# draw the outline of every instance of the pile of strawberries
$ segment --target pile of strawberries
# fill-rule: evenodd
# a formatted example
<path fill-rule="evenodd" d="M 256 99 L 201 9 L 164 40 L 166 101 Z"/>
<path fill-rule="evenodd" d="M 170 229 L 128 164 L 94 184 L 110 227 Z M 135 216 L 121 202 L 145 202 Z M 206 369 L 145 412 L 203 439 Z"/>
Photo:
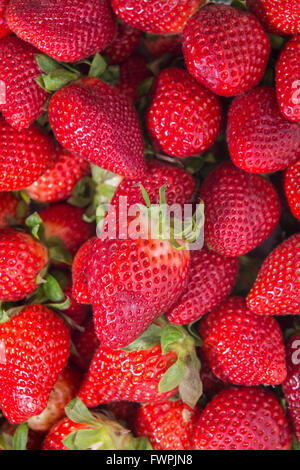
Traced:
<path fill-rule="evenodd" d="M 0 450 L 65 450 L 300 450 L 300 0 L 254 0 L 211 3 L 201 0 L 0 0 Z M 164 201 L 169 205 L 204 207 L 204 246 L 193 250 L 185 235 L 171 228 L 167 237 L 161 217 L 159 236 L 152 235 L 147 224 Z M 123 233 L 124 210 L 138 204 L 140 219 L 130 214 L 125 227 L 137 223 L 137 238 Z M 105 236 L 113 223 L 114 235 Z"/>

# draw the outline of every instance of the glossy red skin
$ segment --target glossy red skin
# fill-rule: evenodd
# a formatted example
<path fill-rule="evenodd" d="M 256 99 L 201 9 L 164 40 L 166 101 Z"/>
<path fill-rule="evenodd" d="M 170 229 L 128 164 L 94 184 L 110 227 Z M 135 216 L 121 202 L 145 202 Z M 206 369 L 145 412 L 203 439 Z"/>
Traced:
<path fill-rule="evenodd" d="M 247 7 L 250 9 L 270 32 L 281 35 L 287 35 L 300 33 L 300 5 L 298 0 L 246 0 Z"/>
<path fill-rule="evenodd" d="M 279 107 L 281 112 L 286 119 L 293 121 L 300 121 L 300 35 L 293 38 L 286 44 L 281 53 L 276 66 L 276 90 Z"/>
<path fill-rule="evenodd" d="M 274 88 L 261 86 L 240 97 L 235 98 L 230 107 L 228 115 L 227 136 L 227 140 L 231 158 L 234 164 L 245 171 L 253 173 L 264 173 L 282 170 L 299 158 L 300 134 L 300 123 L 294 123 L 284 118 L 279 109 Z"/>
<path fill-rule="evenodd" d="M 238 274 L 239 266 L 239 262 L 237 258 L 225 257 L 214 252 L 203 246 L 202 250 L 191 251 L 191 263 L 188 278 L 187 287 L 178 300 L 166 315 L 167 320 L 176 324 L 187 324 L 195 321 L 225 300 L 233 288 Z"/>
<path fill-rule="evenodd" d="M 17 231 L 11 228 L 8 228 L 0 231 L 0 301 L 18 301 L 33 293 L 38 286 L 37 281 L 37 276 L 48 263 L 48 257 L 47 248 L 36 240 L 31 235 Z"/>
<path fill-rule="evenodd" d="M 154 34 L 175 34 L 181 32 L 188 18 L 193 15 L 198 8 L 205 3 L 205 0 L 184 0 L 173 2 L 166 2 L 162 0 L 158 0 L 147 2 L 140 0 L 112 0 L 111 3 L 115 14 L 124 22 L 138 29 Z"/>
<path fill-rule="evenodd" d="M 139 54 L 135 54 L 127 60 L 124 63 L 120 64 L 120 80 L 118 84 L 117 83 L 117 88 L 124 94 L 134 103 L 139 99 L 138 92 L 139 85 L 147 78 L 151 75 L 147 67 L 147 60 L 144 56 Z"/>
<path fill-rule="evenodd" d="M 26 190 L 29 196 L 36 201 L 50 203 L 62 201 L 70 197 L 77 182 L 82 178 L 90 174 L 90 165 L 82 156 L 69 152 L 61 147 L 58 152 L 57 158 L 51 167 L 37 180 L 30 186 Z"/>
<path fill-rule="evenodd" d="M 56 157 L 55 145 L 49 136 L 42 131 L 33 123 L 29 128 L 19 131 L 11 127 L 1 115 L 0 117 L 0 191 L 8 191 L 24 189 L 35 181 L 52 165 Z"/>
<path fill-rule="evenodd" d="M 43 0 L 43 2 L 36 2 L 36 0 L 11 0 L 7 10 L 7 22 L 10 29 L 22 39 L 34 45 L 41 51 L 59 61 L 68 62 L 74 62 L 88 57 L 95 54 L 108 45 L 113 39 L 116 33 L 116 24 L 113 18 L 108 2 L 104 0 Z"/>
<path fill-rule="evenodd" d="M 240 256 L 254 249 L 272 233 L 279 221 L 281 210 L 278 196 L 271 182 L 260 176 L 244 172 L 228 162 L 219 165 L 216 169 L 212 171 L 201 186 L 199 198 L 205 202 L 205 221 L 204 232 L 207 246 L 220 254 L 228 256 Z"/>
<path fill-rule="evenodd" d="M 42 412 L 46 405 L 51 391 L 58 377 L 63 370 L 67 362 L 70 348 L 70 338 L 69 333 L 62 319 L 53 312 L 42 305 L 34 305 L 24 308 L 19 314 L 0 326 L 0 343 L 2 344 L 1 353 L 2 360 L 0 364 L 0 404 L 2 411 L 9 421 L 13 423 L 20 423 Z"/>
<path fill-rule="evenodd" d="M 16 218 L 17 213 L 17 209 L 19 201 L 11 192 L 0 192 L 0 228 L 1 230 L 7 227 L 8 227 L 8 223 L 7 216 L 9 215 L 15 218 Z"/>
<path fill-rule="evenodd" d="M 145 171 L 143 135 L 137 114 L 130 100 L 115 88 L 96 78 L 85 78 L 63 88 L 54 94 L 49 104 L 49 118 L 51 126 L 58 141 L 67 149 L 79 153 L 89 161 L 103 168 L 123 176 L 134 177 L 142 175 Z"/>
<path fill-rule="evenodd" d="M 100 344 L 99 340 L 95 332 L 94 323 L 92 318 L 88 317 L 82 324 L 84 331 L 75 331 L 72 336 L 72 340 L 76 350 L 78 354 L 71 354 L 72 361 L 84 371 L 88 370 L 93 357 L 99 348 Z"/>
<path fill-rule="evenodd" d="M 90 295 L 88 290 L 88 286 L 86 272 L 88 264 L 90 257 L 90 251 L 94 243 L 97 238 L 93 237 L 81 245 L 74 258 L 72 266 L 72 292 L 74 299 L 83 304 L 90 304 L 91 302 Z"/>
<path fill-rule="evenodd" d="M 287 402 L 288 410 L 295 435 L 300 443 L 300 409 L 299 405 L 300 401 L 300 362 L 299 358 L 300 344 L 300 334 L 294 334 L 289 339 L 286 346 L 287 375 L 287 376 L 282 386 Z"/>
<path fill-rule="evenodd" d="M 45 440 L 43 444 L 42 450 L 70 450 L 65 447 L 62 441 L 68 436 L 71 432 L 89 428 L 87 424 L 76 423 L 72 421 L 66 417 L 57 422 L 51 429 L 47 436 L 46 436 Z"/>
<path fill-rule="evenodd" d="M 3 36 L 4 37 L 10 33 L 10 31 L 7 25 L 7 23 L 5 17 L 6 8 L 10 0 L 0 0 L 0 40 Z"/>
<path fill-rule="evenodd" d="M 144 44 L 149 54 L 154 58 L 158 58 L 168 53 L 176 57 L 182 55 L 181 44 L 181 34 L 176 35 L 164 36 L 159 36 L 156 38 L 147 39 L 147 36 L 144 40 Z"/>
<path fill-rule="evenodd" d="M 187 23 L 184 29 L 182 39 L 183 53 L 188 70 L 200 83 L 218 95 L 225 96 L 234 96 L 249 90 L 258 84 L 263 77 L 270 52 L 270 40 L 257 19 L 251 13 L 242 11 L 228 5 L 218 4 L 211 4 L 199 10 Z"/>
<path fill-rule="evenodd" d="M 87 271 L 88 287 L 92 301 L 96 334 L 103 345 L 113 348 L 121 348 L 127 346 L 148 328 L 163 312 L 167 311 L 178 298 L 186 286 L 190 260 L 189 250 L 177 250 L 169 242 L 150 239 L 104 239 L 98 238 L 95 242 Z"/>
<path fill-rule="evenodd" d="M 45 103 L 48 97 L 48 93 L 46 92 L 37 84 L 36 79 L 42 73 L 37 64 L 35 57 L 39 52 L 37 49 L 13 35 L 10 35 L 0 40 L 0 70 L 1 80 L 5 87 L 5 103 L 0 105 L 1 111 L 8 123 L 16 129 L 21 130 L 28 127 L 42 114 Z"/>
<path fill-rule="evenodd" d="M 149 440 L 154 450 L 192 450 L 192 439 L 194 427 L 200 414 L 199 408 L 195 408 L 194 410 L 180 401 L 167 401 L 160 404 L 152 404 L 152 403 L 141 405 L 136 415 L 134 428 L 136 436 L 146 436 Z"/>
<path fill-rule="evenodd" d="M 257 314 L 266 315 L 288 315 L 286 314 L 296 315 L 300 313 L 300 289 L 299 266 L 300 232 L 288 238 L 274 249 L 265 260 L 258 274 L 258 276 L 247 298 L 247 302 L 248 308 Z"/>
<path fill-rule="evenodd" d="M 300 159 L 293 164 L 286 170 L 284 178 L 284 187 L 286 196 L 292 213 L 296 218 L 300 220 L 300 194 L 299 190 L 300 186 Z"/>
<path fill-rule="evenodd" d="M 289 450 L 291 446 L 291 433 L 288 422 L 275 394 L 266 389 L 253 387 L 231 387 L 219 392 L 207 405 L 197 422 L 194 434 L 194 449 L 199 450 Z"/>
<path fill-rule="evenodd" d="M 102 55 L 108 57 L 110 64 L 119 64 L 125 61 L 133 54 L 137 47 L 139 43 L 141 35 L 140 31 L 133 28 L 130 25 L 122 23 L 117 23 L 117 34 L 112 42 L 108 45 L 104 51 L 102 51 Z"/>
<path fill-rule="evenodd" d="M 282 383 L 286 376 L 285 351 L 281 330 L 275 319 L 271 317 L 259 316 L 248 310 L 245 301 L 242 297 L 230 297 L 202 320 L 199 326 L 199 334 L 203 342 L 202 349 L 214 374 L 223 381 L 238 385 L 258 385 L 262 384 L 275 385 Z"/>
<path fill-rule="evenodd" d="M 55 236 L 60 238 L 69 252 L 74 255 L 84 242 L 90 238 L 95 234 L 95 223 L 88 223 L 83 220 L 83 217 L 85 210 L 81 208 L 73 206 L 67 203 L 52 204 L 49 208 L 42 209 L 39 213 L 39 215 L 43 221 L 45 229 L 45 236 L 48 238 Z"/>
<path fill-rule="evenodd" d="M 133 351 L 129 352 L 118 349 L 111 349 L 104 346 L 100 346 L 92 361 L 88 372 L 84 379 L 78 394 L 79 398 L 89 407 L 93 407 L 103 403 L 122 400 L 137 402 L 153 402 L 158 403 L 164 401 L 176 393 L 176 389 L 163 393 L 158 393 L 158 385 L 162 376 L 173 363 L 176 362 L 177 354 L 173 351 L 162 356 L 160 345 L 158 345 L 148 350 Z"/>
<path fill-rule="evenodd" d="M 148 110 L 146 120 L 147 129 L 155 148 L 171 156 L 186 157 L 201 153 L 213 144 L 221 130 L 223 112 L 221 102 L 211 91 L 206 89 L 184 70 L 172 67 L 164 70 L 160 73 L 153 85 L 151 104 Z"/>

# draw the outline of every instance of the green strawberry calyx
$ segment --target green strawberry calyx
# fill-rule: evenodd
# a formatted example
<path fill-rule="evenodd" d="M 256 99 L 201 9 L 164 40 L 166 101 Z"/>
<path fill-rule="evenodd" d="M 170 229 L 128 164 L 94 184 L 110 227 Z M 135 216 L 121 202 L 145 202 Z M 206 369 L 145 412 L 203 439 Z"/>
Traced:
<path fill-rule="evenodd" d="M 27 443 L 28 437 L 28 427 L 27 423 L 23 423 L 19 425 L 15 431 L 13 436 L 10 435 L 4 432 L 0 433 L 0 449 L 5 450 L 26 450 Z"/>

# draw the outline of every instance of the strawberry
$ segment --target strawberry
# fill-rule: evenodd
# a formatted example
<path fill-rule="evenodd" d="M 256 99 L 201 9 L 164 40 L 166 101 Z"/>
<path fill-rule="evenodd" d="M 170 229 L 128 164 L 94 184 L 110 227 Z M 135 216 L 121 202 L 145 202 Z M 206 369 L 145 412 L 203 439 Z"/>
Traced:
<path fill-rule="evenodd" d="M 88 223 L 83 220 L 84 209 L 65 203 L 53 204 L 48 208 L 43 209 L 38 213 L 44 223 L 46 240 L 52 237 L 58 237 L 63 241 L 64 245 L 69 252 L 74 255 L 83 243 L 95 234 L 95 225 L 92 223 Z"/>
<path fill-rule="evenodd" d="M 210 397 L 214 395 L 221 390 L 229 386 L 229 384 L 223 381 L 216 376 L 209 365 L 206 357 L 204 353 L 202 348 L 198 348 L 198 356 L 201 362 L 200 377 L 203 387 L 203 392 L 206 397 Z"/>
<path fill-rule="evenodd" d="M 139 54 L 135 54 L 126 61 L 120 65 L 120 79 L 117 88 L 130 99 L 134 104 L 138 98 L 138 88 L 142 81 L 150 76 L 150 72 L 147 68 L 147 60 L 144 56 Z"/>
<path fill-rule="evenodd" d="M 299 358 L 300 344 L 300 333 L 292 335 L 288 340 L 286 347 L 287 375 L 285 380 L 282 385 L 283 391 L 285 395 L 287 402 L 289 415 L 291 420 L 296 437 L 300 443 L 300 410 L 299 406 L 300 400 L 300 362 Z"/>
<path fill-rule="evenodd" d="M 130 25 L 122 23 L 117 23 L 117 34 L 114 39 L 106 48 L 102 53 L 104 56 L 108 57 L 110 64 L 119 64 L 125 61 L 133 54 L 137 47 L 139 43 L 141 35 L 140 31 L 133 28 Z"/>
<path fill-rule="evenodd" d="M 9 27 L 8 29 L 7 23 L 5 17 L 6 8 L 10 0 L 0 0 L 0 39 L 5 36 L 9 34 L 10 32 Z"/>
<path fill-rule="evenodd" d="M 271 33 L 283 35 L 287 35 L 300 33 L 300 6 L 298 0 L 246 0 L 247 7 L 251 10 Z"/>
<path fill-rule="evenodd" d="M 205 247 L 200 250 L 191 251 L 191 264 L 189 272 L 187 287 L 179 299 L 166 315 L 167 320 L 176 324 L 187 324 L 195 321 L 225 300 L 232 290 L 238 275 L 239 265 L 238 259 L 222 256 Z"/>
<path fill-rule="evenodd" d="M 0 367 L 0 403 L 2 411 L 9 421 L 16 423 L 25 421 L 29 418 L 42 412 L 46 406 L 51 390 L 65 366 L 69 355 L 70 343 L 69 333 L 64 323 L 57 315 L 47 308 L 41 305 L 34 305 L 23 308 L 20 313 L 0 325 L 1 358 Z"/>
<path fill-rule="evenodd" d="M 173 34 L 181 32 L 187 20 L 200 6 L 204 4 L 206 0 L 186 0 L 166 2 L 161 0 L 157 0 L 149 2 L 142 0 L 112 0 L 111 3 L 115 14 L 124 22 L 138 29 L 154 34 Z"/>
<path fill-rule="evenodd" d="M 18 206 L 20 201 L 10 192 L 0 192 L 0 228 L 1 230 L 7 227 L 8 227 L 8 221 L 7 217 L 10 216 L 16 219 L 21 220 L 19 219 L 21 218 L 17 217 Z"/>
<path fill-rule="evenodd" d="M 79 399 L 75 399 L 70 402 L 66 408 L 67 417 L 61 420 L 53 426 L 46 438 L 43 445 L 43 450 L 133 450 L 152 449 L 146 438 L 134 438 L 128 429 L 126 429 L 104 413 L 94 412 L 90 412 Z"/>
<path fill-rule="evenodd" d="M 276 88 L 277 98 L 280 110 L 284 117 L 292 121 L 300 121 L 300 36 L 295 36 L 286 44 L 281 53 L 276 66 Z"/>
<path fill-rule="evenodd" d="M 196 424 L 193 440 L 195 450 L 289 450 L 291 446 L 291 432 L 285 415 L 275 395 L 268 390 L 261 388 L 239 387 L 231 387 L 221 391 L 208 403 Z"/>
<path fill-rule="evenodd" d="M 200 83 L 219 95 L 224 96 L 234 96 L 249 90 L 258 84 L 263 77 L 270 52 L 270 40 L 257 19 L 251 13 L 242 11 L 228 5 L 218 4 L 210 4 L 197 12 L 187 23 L 184 29 L 182 38 L 184 58 L 189 71 Z"/>
<path fill-rule="evenodd" d="M 288 168 L 285 173 L 284 182 L 284 187 L 286 196 L 291 210 L 293 214 L 296 218 L 300 220 L 300 194 L 299 190 L 300 186 L 300 159 Z"/>
<path fill-rule="evenodd" d="M 78 325 L 82 324 L 86 318 L 89 312 L 89 306 L 77 302 L 74 298 L 72 292 L 72 278 L 69 272 L 64 271 L 63 276 L 65 281 L 64 286 L 61 285 L 63 292 L 65 298 L 70 300 L 70 306 L 64 310 L 64 314 L 68 317 L 74 322 Z"/>
<path fill-rule="evenodd" d="M 283 117 L 278 106 L 275 91 L 272 87 L 261 86 L 240 97 L 235 98 L 230 107 L 228 115 L 227 138 L 231 159 L 235 165 L 244 170 L 253 173 L 263 173 L 277 171 L 284 169 L 299 158 L 300 134 L 300 123 L 294 123 L 287 120 Z"/>
<path fill-rule="evenodd" d="M 75 331 L 72 336 L 72 341 L 74 345 L 76 353 L 71 354 L 72 361 L 84 371 L 88 370 L 92 359 L 97 350 L 99 349 L 100 343 L 96 335 L 93 320 L 92 318 L 87 318 L 82 325 L 85 331 Z"/>
<path fill-rule="evenodd" d="M 105 47 L 113 40 L 116 33 L 116 25 L 109 6 L 107 0 L 43 0 L 43 2 L 36 2 L 36 0 L 11 0 L 7 9 L 6 17 L 9 28 L 22 39 L 29 42 L 46 54 L 57 60 L 65 62 L 75 62 L 95 54 Z"/>
<path fill-rule="evenodd" d="M 1 79 L 5 87 L 6 95 L 5 103 L 0 105 L 1 110 L 4 117 L 10 125 L 19 130 L 29 127 L 42 113 L 48 94 L 37 84 L 36 79 L 41 73 L 36 61 L 35 56 L 39 51 L 27 43 L 12 35 L 10 35 L 0 40 L 0 73 Z"/>
<path fill-rule="evenodd" d="M 221 130 L 222 118 L 222 107 L 218 98 L 200 84 L 184 70 L 177 68 L 167 68 L 160 73 L 153 85 L 151 105 L 147 113 L 146 123 L 148 132 L 156 149 L 173 156 L 183 157 L 195 155 L 204 151 L 213 144 Z"/>
<path fill-rule="evenodd" d="M 90 162 L 123 176 L 133 177 L 142 175 L 145 171 L 143 141 L 142 133 L 137 115 L 132 104 L 122 93 L 108 84 L 96 78 L 86 78 L 69 85 L 56 92 L 50 101 L 49 110 L 49 119 L 53 130 L 59 142 L 68 150 L 77 152 L 84 156 Z"/>
<path fill-rule="evenodd" d="M 86 162 L 84 158 L 79 155 L 69 152 L 67 150 L 60 148 L 58 152 L 57 158 L 54 162 L 52 167 L 47 169 L 45 173 L 30 186 L 26 190 L 29 196 L 36 201 L 49 203 L 61 201 L 70 197 L 77 182 L 83 177 L 89 175 L 90 171 L 90 165 Z"/>
<path fill-rule="evenodd" d="M 140 407 L 139 403 L 124 401 L 114 401 L 116 402 L 111 402 L 104 406 L 112 413 L 116 420 L 130 429 L 133 429 L 135 420 L 138 410 Z"/>
<path fill-rule="evenodd" d="M 90 250 L 97 238 L 93 237 L 85 242 L 81 246 L 77 252 L 72 265 L 72 278 L 73 282 L 72 289 L 72 293 L 75 300 L 80 303 L 85 304 L 89 304 L 91 301 L 90 296 L 88 290 L 88 281 L 86 275 L 87 267 L 89 259 L 90 254 Z"/>
<path fill-rule="evenodd" d="M 65 406 L 75 397 L 81 381 L 81 375 L 75 367 L 68 365 L 58 378 L 50 394 L 46 408 L 40 414 L 29 418 L 28 423 L 29 428 L 38 432 L 48 432 L 53 425 L 65 415 Z"/>
<path fill-rule="evenodd" d="M 112 349 L 102 345 L 96 353 L 80 388 L 78 396 L 89 407 L 120 400 L 139 402 L 148 402 L 159 403 L 163 402 L 172 396 L 179 390 L 182 401 L 193 408 L 201 394 L 201 384 L 199 374 L 199 363 L 195 350 L 195 341 L 183 327 L 171 325 L 162 320 L 148 327 L 145 333 L 125 349 Z"/>
<path fill-rule="evenodd" d="M 247 298 L 248 308 L 257 314 L 270 315 L 275 315 L 298 314 L 300 311 L 300 288 L 299 265 L 300 233 L 297 233 L 285 240 L 271 252 L 262 265 L 257 278 Z"/>
<path fill-rule="evenodd" d="M 180 401 L 166 401 L 159 404 L 152 404 L 152 403 L 141 405 L 137 413 L 135 420 L 135 435 L 140 436 L 146 436 L 149 440 L 154 450 L 192 450 L 192 442 L 193 430 L 200 413 L 197 408 L 194 410 Z"/>
<path fill-rule="evenodd" d="M 0 301 L 15 301 L 20 300 L 32 293 L 38 287 L 37 278 L 43 269 L 44 270 L 48 262 L 48 255 L 46 247 L 33 238 L 31 235 L 8 228 L 0 231 Z"/>
<path fill-rule="evenodd" d="M 280 213 L 280 203 L 274 187 L 268 180 L 260 176 L 247 173 L 226 162 L 220 165 L 210 173 L 200 188 L 200 199 L 204 201 L 205 207 L 205 224 L 204 229 L 207 246 L 220 254 L 228 256 L 239 256 L 252 250 L 265 240 L 275 228 L 279 221 Z"/>
<path fill-rule="evenodd" d="M 158 58 L 163 56 L 166 54 L 170 54 L 176 57 L 182 55 L 181 44 L 181 34 L 176 35 L 150 37 L 146 35 L 144 41 L 144 45 L 146 48 L 148 53 L 154 58 Z"/>
<path fill-rule="evenodd" d="M 40 177 L 53 163 L 56 157 L 55 147 L 50 137 L 33 124 L 27 129 L 19 131 L 11 127 L 1 115 L 0 118 L 0 191 L 7 191 L 23 189 L 30 185 Z"/>
<path fill-rule="evenodd" d="M 203 341 L 203 351 L 214 374 L 223 381 L 239 385 L 257 385 L 261 384 L 276 385 L 282 383 L 286 376 L 285 354 L 284 345 L 280 328 L 276 320 L 271 317 L 259 316 L 248 310 L 243 297 L 231 297 L 202 320 L 199 327 L 199 333 Z"/>

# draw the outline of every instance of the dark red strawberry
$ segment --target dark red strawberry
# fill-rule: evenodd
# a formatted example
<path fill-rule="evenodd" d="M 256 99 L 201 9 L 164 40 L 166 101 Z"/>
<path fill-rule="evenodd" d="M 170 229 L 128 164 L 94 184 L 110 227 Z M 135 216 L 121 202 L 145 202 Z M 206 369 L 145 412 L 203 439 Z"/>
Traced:
<path fill-rule="evenodd" d="M 46 406 L 51 391 L 58 377 L 65 367 L 69 355 L 70 343 L 69 332 L 60 317 L 47 308 L 41 305 L 33 305 L 24 308 L 21 312 L 0 326 L 1 359 L 0 364 L 0 403 L 2 411 L 9 421 L 16 423 L 25 421 L 32 416 L 36 416 L 43 411 Z"/>
<path fill-rule="evenodd" d="M 257 19 L 251 13 L 242 11 L 228 5 L 218 4 L 211 4 L 199 10 L 187 23 L 182 36 L 184 57 L 189 71 L 200 83 L 219 95 L 224 96 L 234 96 L 249 90 L 258 84 L 263 77 L 270 52 L 270 40 Z"/>
<path fill-rule="evenodd" d="M 300 190 L 299 192 L 300 184 L 300 159 L 288 168 L 285 173 L 284 182 L 284 187 L 286 196 L 291 210 L 293 214 L 296 218 L 300 220 Z"/>
<path fill-rule="evenodd" d="M 10 32 L 9 28 L 8 28 L 5 16 L 6 8 L 10 0 L 0 0 L 0 38 L 1 38 L 9 34 Z"/>
<path fill-rule="evenodd" d="M 126 61 L 120 65 L 120 79 L 117 88 L 130 99 L 134 104 L 138 98 L 138 88 L 142 81 L 150 76 L 150 72 L 147 68 L 147 60 L 144 56 L 139 54 L 135 54 Z"/>
<path fill-rule="evenodd" d="M 138 29 L 154 34 L 173 34 L 181 32 L 187 20 L 199 7 L 205 3 L 205 0 L 186 0 L 166 2 L 162 0 L 157 0 L 149 2 L 142 0 L 111 0 L 114 13 L 123 21 Z"/>
<path fill-rule="evenodd" d="M 71 356 L 73 362 L 80 367 L 83 371 L 87 371 L 89 367 L 93 357 L 99 348 L 100 344 L 95 332 L 94 323 L 92 318 L 87 318 L 82 325 L 85 331 L 75 331 L 72 336 L 72 341 L 75 348 L 75 352 Z"/>
<path fill-rule="evenodd" d="M 257 314 L 268 315 L 273 315 L 300 314 L 300 287 L 299 264 L 300 242 L 300 233 L 297 233 L 284 241 L 273 250 L 265 260 L 258 274 L 258 276 L 247 298 L 248 308 Z"/>
<path fill-rule="evenodd" d="M 264 173 L 282 170 L 299 158 L 300 138 L 300 123 L 293 123 L 285 119 L 280 112 L 276 98 L 275 89 L 263 86 L 257 88 L 242 96 L 235 98 L 231 105 L 228 116 L 227 139 L 231 158 L 234 164 L 246 171 L 253 173 Z"/>
<path fill-rule="evenodd" d="M 223 381 L 216 376 L 209 365 L 206 357 L 204 353 L 202 348 L 198 348 L 198 356 L 201 362 L 200 377 L 203 387 L 203 392 L 206 397 L 210 397 L 214 395 L 221 390 L 229 386 L 229 384 Z"/>
<path fill-rule="evenodd" d="M 4 228 L 8 227 L 8 216 L 10 216 L 20 221 L 20 218 L 17 217 L 17 212 L 18 206 L 20 201 L 10 192 L 0 192 L 0 229 L 4 229 Z"/>
<path fill-rule="evenodd" d="M 11 127 L 1 115 L 0 117 L 0 191 L 7 191 L 23 189 L 30 185 L 40 177 L 48 168 L 52 166 L 56 156 L 55 146 L 50 137 L 33 124 L 27 129 L 19 131 Z"/>
<path fill-rule="evenodd" d="M 173 306 L 170 311 L 166 314 L 166 318 L 172 323 L 179 324 L 187 324 L 195 321 L 225 300 L 232 290 L 238 275 L 239 265 L 238 259 L 222 256 L 205 247 L 200 250 L 191 251 L 191 262 L 188 279 L 187 287 L 179 299 Z"/>
<path fill-rule="evenodd" d="M 145 171 L 143 138 L 138 118 L 132 103 L 120 92 L 107 83 L 95 78 L 86 78 L 67 86 L 55 93 L 50 102 L 49 109 L 49 117 L 52 128 L 59 142 L 67 149 L 81 154 L 89 161 L 101 167 L 123 176 L 134 177 L 142 175 Z"/>
<path fill-rule="evenodd" d="M 246 0 L 247 7 L 252 11 L 270 32 L 281 35 L 284 34 L 288 35 L 300 33 L 300 6 L 298 0 Z"/>
<path fill-rule="evenodd" d="M 125 61 L 133 54 L 137 47 L 139 43 L 141 35 L 140 31 L 133 28 L 130 25 L 122 23 L 117 23 L 117 34 L 112 42 L 101 52 L 104 56 L 108 57 L 110 64 L 119 64 Z"/>
<path fill-rule="evenodd" d="M 67 282 L 66 286 L 63 288 L 63 292 L 64 296 L 70 300 L 70 306 L 66 309 L 64 309 L 63 313 L 78 325 L 82 324 L 86 318 L 89 312 L 89 306 L 77 302 L 74 298 L 72 292 L 72 280 L 71 275 L 67 272 L 63 272 Z"/>
<path fill-rule="evenodd" d="M 280 219 L 280 205 L 278 196 L 271 182 L 260 176 L 247 173 L 226 162 L 220 165 L 210 173 L 200 188 L 200 199 L 204 201 L 205 207 L 205 224 L 204 228 L 206 243 L 208 247 L 226 256 L 239 256 L 252 250 L 265 240 L 275 228 Z"/>
<path fill-rule="evenodd" d="M 197 408 L 194 410 L 180 401 L 166 401 L 159 404 L 152 404 L 152 403 L 141 405 L 136 415 L 134 428 L 136 436 L 146 436 L 149 440 L 154 450 L 191 450 L 193 446 L 192 441 L 194 427 L 201 411 Z"/>
<path fill-rule="evenodd" d="M 266 389 L 253 387 L 232 387 L 221 391 L 210 401 L 200 416 L 195 429 L 193 441 L 195 450 L 289 450 L 291 446 L 291 431 L 284 412 L 279 403 L 275 394 Z"/>
<path fill-rule="evenodd" d="M 287 376 L 282 386 L 287 402 L 289 415 L 291 419 L 295 435 L 300 443 L 300 409 L 299 405 L 300 401 L 300 334 L 294 334 L 289 339 L 286 346 L 287 375 Z"/>
<path fill-rule="evenodd" d="M 41 1 L 31 0 L 11 0 L 7 9 L 6 17 L 9 28 L 22 39 L 31 43 L 43 52 L 57 60 L 67 62 L 74 62 L 91 56 L 107 46 L 113 39 L 116 33 L 116 25 L 107 0 L 45 0 Z"/>
<path fill-rule="evenodd" d="M 87 270 L 88 262 L 90 258 L 90 250 L 96 240 L 96 236 L 83 243 L 77 252 L 72 265 L 72 279 L 73 283 L 72 292 L 73 296 L 79 303 L 86 304 L 90 304 L 91 302 L 90 295 L 88 291 L 88 287 Z"/>
<path fill-rule="evenodd" d="M 222 118 L 222 107 L 218 98 L 200 84 L 184 70 L 177 68 L 167 68 L 160 73 L 153 86 L 151 105 L 147 113 L 146 122 L 148 131 L 156 149 L 164 152 L 170 155 L 182 157 L 191 156 L 204 151 L 213 144 L 221 130 Z"/>
<path fill-rule="evenodd" d="M 202 320 L 199 327 L 199 333 L 203 341 L 203 351 L 214 374 L 223 381 L 239 385 L 257 385 L 261 384 L 276 385 L 282 383 L 286 376 L 285 353 L 281 330 L 276 320 L 271 317 L 259 316 L 248 310 L 245 301 L 242 297 L 231 297 Z"/>
<path fill-rule="evenodd" d="M 52 203 L 50 202 L 58 202 L 66 199 L 70 197 L 76 184 L 81 178 L 90 174 L 90 164 L 81 156 L 67 151 L 67 150 L 60 148 L 56 159 L 52 167 L 47 170 L 43 175 L 30 186 L 26 190 L 29 196 L 36 201 Z"/>
<path fill-rule="evenodd" d="M 170 54 L 176 57 L 182 55 L 181 44 L 181 34 L 176 35 L 150 37 L 146 35 L 144 40 L 144 44 L 148 52 L 153 58 L 157 58 L 161 57 L 166 54 Z"/>
<path fill-rule="evenodd" d="M 134 429 L 134 423 L 140 404 L 135 402 L 123 401 L 116 401 L 107 404 L 106 406 L 108 410 L 112 413 L 116 420 L 130 429 Z"/>
<path fill-rule="evenodd" d="M 293 121 L 300 121 L 300 36 L 294 36 L 285 46 L 281 53 L 276 66 L 276 88 L 277 98 L 280 110 L 286 119 Z"/>
<path fill-rule="evenodd" d="M 34 291 L 38 286 L 38 276 L 47 265 L 48 261 L 48 255 L 46 247 L 33 238 L 31 235 L 8 228 L 0 231 L 0 301 L 15 301 L 23 299 Z"/>

